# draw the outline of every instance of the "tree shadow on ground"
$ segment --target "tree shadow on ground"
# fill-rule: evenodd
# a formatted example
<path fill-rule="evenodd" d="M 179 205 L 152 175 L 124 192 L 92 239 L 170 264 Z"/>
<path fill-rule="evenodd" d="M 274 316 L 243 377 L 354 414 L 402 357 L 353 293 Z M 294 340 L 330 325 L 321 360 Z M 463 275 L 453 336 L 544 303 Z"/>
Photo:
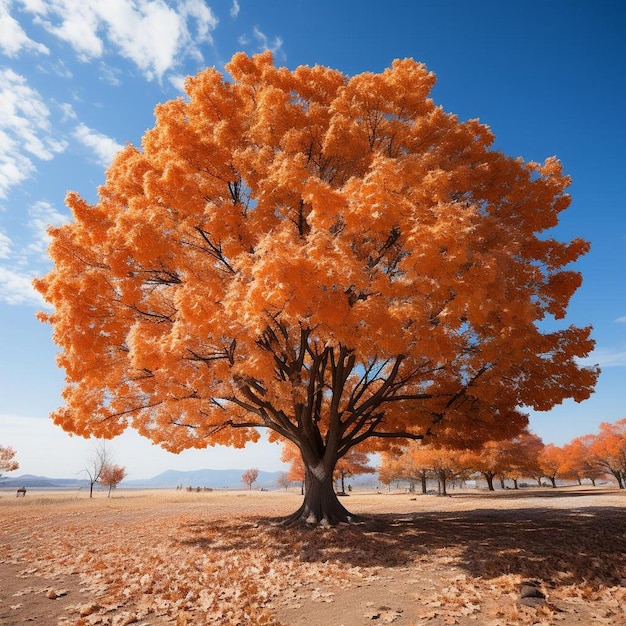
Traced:
<path fill-rule="evenodd" d="M 470 500 L 487 500 L 496 497 L 500 500 L 503 499 L 517 500 L 543 498 L 557 498 L 600 497 L 603 495 L 611 495 L 613 491 L 600 491 L 596 488 L 588 488 L 580 487 L 574 490 L 565 488 L 542 488 L 532 487 L 534 488 L 507 489 L 494 491 L 478 490 L 474 492 L 464 492 L 462 495 L 463 499 Z M 455 498 L 454 492 L 447 494 Z"/>
<path fill-rule="evenodd" d="M 579 509 L 521 508 L 372 515 L 364 523 L 338 526 L 330 529 L 284 528 L 271 519 L 251 520 L 196 521 L 185 525 L 180 541 L 204 550 L 236 551 L 255 547 L 268 552 L 273 559 L 323 563 L 333 561 L 356 567 L 402 567 L 440 557 L 474 577 L 489 579 L 505 575 L 518 575 L 524 578 L 538 578 L 560 585 L 586 584 L 594 588 L 602 586 L 626 586 L 626 507 L 586 507 Z"/>

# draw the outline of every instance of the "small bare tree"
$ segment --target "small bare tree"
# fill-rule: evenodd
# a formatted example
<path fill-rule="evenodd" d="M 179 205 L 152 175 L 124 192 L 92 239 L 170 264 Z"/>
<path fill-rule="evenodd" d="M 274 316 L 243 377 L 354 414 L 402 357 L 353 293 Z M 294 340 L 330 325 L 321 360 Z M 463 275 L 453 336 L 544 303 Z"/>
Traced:
<path fill-rule="evenodd" d="M 286 490 L 288 489 L 291 483 L 291 481 L 287 472 L 283 472 L 278 476 L 277 483 L 278 485 Z"/>
<path fill-rule="evenodd" d="M 252 468 L 245 471 L 242 476 L 242 482 L 248 485 L 249 490 L 253 489 L 252 488 L 252 484 L 257 480 L 259 474 L 259 470 L 255 468 Z"/>
<path fill-rule="evenodd" d="M 94 444 L 93 452 L 87 461 L 87 466 L 84 470 L 88 477 L 90 485 L 90 492 L 89 497 L 92 498 L 94 485 L 100 481 L 103 471 L 110 461 L 110 454 L 104 441 L 99 441 Z"/>

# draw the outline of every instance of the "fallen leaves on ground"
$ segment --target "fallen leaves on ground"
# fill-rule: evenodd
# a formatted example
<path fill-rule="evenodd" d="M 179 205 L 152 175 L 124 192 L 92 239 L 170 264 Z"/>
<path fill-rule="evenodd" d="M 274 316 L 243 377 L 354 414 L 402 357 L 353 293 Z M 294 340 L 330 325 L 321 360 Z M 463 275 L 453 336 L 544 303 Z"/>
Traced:
<path fill-rule="evenodd" d="M 318 612 L 321 620 L 325 606 L 338 607 L 344 593 L 362 590 L 362 601 L 348 624 L 476 624 L 480 625 L 626 623 L 625 508 L 614 507 L 567 509 L 509 502 L 509 507 L 485 509 L 484 503 L 455 510 L 442 499 L 423 500 L 421 512 L 378 514 L 382 499 L 392 508 L 400 502 L 372 495 L 354 497 L 352 502 L 367 513 L 368 503 L 373 512 L 370 522 L 324 529 L 286 528 L 277 523 L 275 512 L 289 513 L 291 500 L 280 504 L 277 494 L 248 498 L 249 507 L 210 506 L 217 500 L 208 494 L 205 500 L 161 502 L 155 496 L 138 506 L 131 496 L 106 503 L 77 501 L 57 507 L 47 502 L 31 506 L 0 506 L 0 563 L 14 563 L 21 568 L 17 577 L 38 577 L 55 581 L 74 574 L 80 577 L 80 596 L 64 587 L 49 585 L 39 591 L 52 602 L 68 594 L 80 601 L 67 605 L 54 625 L 199 624 L 281 624 L 281 615 L 303 612 L 313 626 Z M 536 608 L 519 604 L 519 585 L 527 578 L 539 579 L 547 602 Z M 12 598 L 1 597 L 0 609 L 24 612 L 17 586 Z M 386 596 L 395 594 L 398 602 L 384 602 Z"/>

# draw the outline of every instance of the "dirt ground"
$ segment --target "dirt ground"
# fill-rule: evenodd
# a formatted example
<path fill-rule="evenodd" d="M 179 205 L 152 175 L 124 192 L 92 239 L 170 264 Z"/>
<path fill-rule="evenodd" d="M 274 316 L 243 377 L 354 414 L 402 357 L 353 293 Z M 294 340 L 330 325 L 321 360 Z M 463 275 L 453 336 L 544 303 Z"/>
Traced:
<path fill-rule="evenodd" d="M 367 517 L 366 522 L 327 529 L 283 528 L 276 519 L 297 509 L 302 496 L 291 492 L 253 492 L 119 491 L 110 499 L 99 491 L 91 501 L 85 493 L 29 491 L 25 498 L 16 498 L 14 492 L 0 492 L 0 625 L 77 625 L 243 625 L 322 626 L 413 625 L 506 626 L 520 624 L 564 625 L 626 625 L 626 494 L 615 489 L 591 488 L 486 492 L 478 491 L 454 492 L 450 498 L 402 493 L 354 493 L 343 500 L 349 510 Z M 536 596 L 521 600 L 530 588 Z"/>

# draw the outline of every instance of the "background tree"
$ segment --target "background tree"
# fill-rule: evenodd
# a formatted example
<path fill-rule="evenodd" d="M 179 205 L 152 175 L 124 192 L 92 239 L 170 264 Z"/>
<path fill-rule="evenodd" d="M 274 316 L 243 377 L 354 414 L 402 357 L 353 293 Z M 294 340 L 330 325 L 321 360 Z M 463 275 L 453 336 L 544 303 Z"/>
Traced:
<path fill-rule="evenodd" d="M 259 470 L 256 468 L 252 468 L 245 471 L 242 476 L 242 480 L 248 487 L 251 491 L 253 483 L 258 479 L 259 474 Z"/>
<path fill-rule="evenodd" d="M 345 479 L 352 476 L 367 473 L 376 473 L 376 469 L 369 464 L 369 459 L 366 453 L 352 449 L 343 458 L 339 460 L 335 468 L 334 479 L 341 482 L 340 492 L 345 495 Z M 289 463 L 290 467 L 288 474 L 289 479 L 294 482 L 300 482 L 304 489 L 305 469 L 299 450 L 291 444 L 286 444 L 283 449 L 281 456 L 283 462 Z"/>
<path fill-rule="evenodd" d="M 568 205 L 568 179 L 555 157 L 538 164 L 507 156 L 492 148 L 494 135 L 476 120 L 462 121 L 438 107 L 428 95 L 436 79 L 423 65 L 405 58 L 379 74 L 368 72 L 351 77 L 325 67 L 276 68 L 269 52 L 251 58 L 239 52 L 226 67 L 230 80 L 212 68 L 186 80 L 186 96 L 157 106 L 155 127 L 144 134 L 141 149 L 128 145 L 114 160 L 93 206 L 73 192 L 66 199 L 75 221 L 50 231 L 54 269 L 34 285 L 55 310 L 39 316 L 52 324 L 67 382 L 63 407 L 53 413 L 54 421 L 70 432 L 111 438 L 130 426 L 170 451 L 221 444 L 241 446 L 260 437 L 260 427 L 298 447 L 305 467 L 305 499 L 292 520 L 333 523 L 352 519 L 332 489 L 335 466 L 355 445 L 365 452 L 382 449 L 393 439 L 423 439 L 455 447 L 475 447 L 488 438 L 513 436 L 528 423 L 519 405 L 545 411 L 566 398 L 587 399 L 595 383 L 598 371 L 578 364 L 593 348 L 589 327 L 543 330 L 545 317 L 561 320 L 582 276 L 565 268 L 589 250 L 585 240 L 558 241 L 549 234 Z"/>
<path fill-rule="evenodd" d="M 504 446 L 505 456 L 503 473 L 503 477 L 509 478 L 513 481 L 515 490 L 519 488 L 518 482 L 520 478 L 536 476 L 540 472 L 539 467 L 539 458 L 544 448 L 544 444 L 541 438 L 532 432 L 525 430 L 521 434 L 506 442 Z"/>
<path fill-rule="evenodd" d="M 541 476 L 545 477 L 549 479 L 553 488 L 556 488 L 556 481 L 557 477 L 563 474 L 563 468 L 566 460 L 563 448 L 560 447 L 553 444 L 548 444 L 543 449 L 539 457 L 539 467 L 541 472 Z"/>
<path fill-rule="evenodd" d="M 504 441 L 499 441 L 489 440 L 484 443 L 478 451 L 466 453 L 466 460 L 469 466 L 476 472 L 480 472 L 487 482 L 488 491 L 495 491 L 494 482 L 494 477 L 505 470 L 505 458 Z"/>
<path fill-rule="evenodd" d="M 381 455 L 381 462 L 379 470 L 379 480 L 387 485 L 394 480 L 408 482 L 410 492 L 414 490 L 415 484 L 420 484 L 422 494 L 427 494 L 427 481 L 430 476 L 436 478 L 431 449 L 418 442 L 412 442 L 398 450 L 385 451 Z"/>
<path fill-rule="evenodd" d="M 404 480 L 401 462 L 403 458 L 396 450 L 385 450 L 380 455 L 380 463 L 378 467 L 378 478 L 379 482 L 391 488 L 391 484 L 397 481 Z"/>
<path fill-rule="evenodd" d="M 87 461 L 87 465 L 84 470 L 88 478 L 90 491 L 89 496 L 92 499 L 94 485 L 100 482 L 104 471 L 111 461 L 110 456 L 111 456 L 105 441 L 100 441 L 95 443 L 92 451 Z"/>
<path fill-rule="evenodd" d="M 590 445 L 590 450 L 597 464 L 608 474 L 612 475 L 616 480 L 620 489 L 626 488 L 626 418 L 613 423 L 604 422 L 599 425 L 599 431 Z"/>
<path fill-rule="evenodd" d="M 283 472 L 279 474 L 277 481 L 278 486 L 285 489 L 286 490 L 288 489 L 291 483 L 291 481 L 287 472 Z"/>
<path fill-rule="evenodd" d="M 301 488 L 301 494 L 304 494 L 305 482 L 305 470 L 302 458 L 297 447 L 289 443 L 288 443 L 283 446 L 281 453 L 281 460 L 285 463 L 289 463 L 289 468 L 287 474 L 290 481 L 300 484 Z"/>
<path fill-rule="evenodd" d="M 107 464 L 102 469 L 98 482 L 103 486 L 108 488 L 108 497 L 110 497 L 112 490 L 116 489 L 118 484 L 126 477 L 126 471 L 124 467 L 111 464 Z"/>
<path fill-rule="evenodd" d="M 584 435 L 586 436 L 576 437 L 563 446 L 563 450 L 564 460 L 561 466 L 563 476 L 577 481 L 581 485 L 584 478 L 589 479 L 595 487 L 596 480 L 602 477 L 606 472 L 600 466 L 590 449 L 590 447 L 594 440 L 593 435 Z"/>
<path fill-rule="evenodd" d="M 542 472 L 539 468 L 539 457 L 544 447 L 541 438 L 525 429 L 518 435 L 512 438 L 504 440 L 487 440 L 478 451 L 468 451 L 465 458 L 465 462 L 473 471 L 480 472 L 486 480 L 489 491 L 495 491 L 494 480 L 498 475 L 503 483 L 506 478 L 513 479 L 515 488 L 520 477 L 525 476 L 534 476 Z"/>
<path fill-rule="evenodd" d="M 347 454 L 338 461 L 335 467 L 335 477 L 340 483 L 340 493 L 345 494 L 345 479 L 358 475 L 365 474 L 371 474 L 376 473 L 376 469 L 371 465 L 367 454 L 359 450 L 351 449 Z"/>
<path fill-rule="evenodd" d="M 428 446 L 424 448 L 423 453 L 425 457 L 424 463 L 428 463 L 438 481 L 438 491 L 439 495 L 444 496 L 448 495 L 447 490 L 448 481 L 457 478 L 465 478 L 467 473 L 467 465 L 465 452 L 449 448 L 437 448 Z"/>
<path fill-rule="evenodd" d="M 8 472 L 13 471 L 19 468 L 19 463 L 15 459 L 16 451 L 12 447 L 8 446 L 0 446 L 0 477 L 3 472 Z"/>

